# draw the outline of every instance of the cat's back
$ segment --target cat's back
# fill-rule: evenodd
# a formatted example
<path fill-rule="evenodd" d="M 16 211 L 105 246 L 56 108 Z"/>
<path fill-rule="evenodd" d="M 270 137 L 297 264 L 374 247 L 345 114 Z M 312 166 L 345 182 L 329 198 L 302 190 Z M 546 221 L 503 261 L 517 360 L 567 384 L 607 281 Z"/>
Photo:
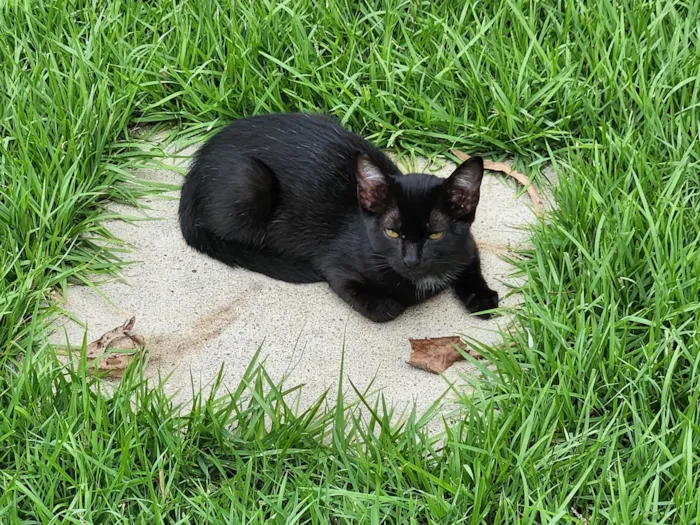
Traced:
<path fill-rule="evenodd" d="M 292 190 L 295 194 L 303 191 L 307 195 L 344 189 L 355 190 L 354 164 L 357 153 L 365 153 L 380 162 L 385 163 L 385 156 L 365 140 L 345 129 L 333 118 L 322 115 L 293 113 L 262 115 L 244 118 L 233 122 L 203 147 L 200 153 L 200 159 L 210 155 L 225 161 L 226 156 L 254 157 L 269 167 L 279 180 L 283 190 Z M 390 171 L 395 171 L 393 164 L 385 167 Z"/>
<path fill-rule="evenodd" d="M 360 138 L 343 128 L 333 117 L 317 114 L 291 113 L 273 113 L 242 118 L 234 121 L 226 127 L 209 141 L 208 146 L 215 147 L 224 144 L 234 146 L 249 153 L 267 155 L 274 152 L 287 152 L 291 150 L 313 146 L 320 147 L 334 145 L 342 145 Z"/>
<path fill-rule="evenodd" d="M 382 152 L 360 137 L 345 129 L 329 116 L 298 114 L 271 114 L 245 118 L 235 121 L 205 143 L 198 153 L 183 188 L 180 214 L 195 217 L 194 222 L 224 238 L 236 237 L 250 243 L 262 242 L 282 253 L 292 253 L 307 256 L 358 220 L 357 187 L 355 172 L 357 155 L 361 153 L 371 158 L 388 173 L 398 173 L 398 169 Z M 246 219 L 254 216 L 262 218 L 252 226 Z M 187 209 L 196 210 L 188 215 Z"/>
<path fill-rule="evenodd" d="M 228 176 L 234 177 L 241 172 L 233 167 L 252 158 L 262 162 L 272 171 L 280 186 L 275 215 L 276 220 L 312 221 L 332 221 L 346 210 L 356 210 L 356 189 L 355 166 L 357 154 L 362 153 L 370 157 L 388 173 L 398 173 L 397 168 L 383 153 L 361 137 L 345 129 L 331 116 L 298 113 L 260 115 L 236 120 L 207 142 L 198 153 L 196 164 L 191 174 L 195 178 L 199 176 L 209 180 L 203 182 L 209 186 L 211 173 L 217 173 L 218 181 Z"/>

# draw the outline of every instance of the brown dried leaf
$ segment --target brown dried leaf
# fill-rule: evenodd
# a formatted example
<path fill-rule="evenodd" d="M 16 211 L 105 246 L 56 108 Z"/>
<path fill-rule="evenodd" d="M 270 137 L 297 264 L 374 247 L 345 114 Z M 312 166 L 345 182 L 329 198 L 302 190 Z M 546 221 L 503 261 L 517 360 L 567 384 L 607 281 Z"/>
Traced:
<path fill-rule="evenodd" d="M 544 201 L 536 187 L 531 183 L 528 177 L 514 169 L 506 163 L 484 160 L 484 168 L 493 171 L 498 171 L 506 174 L 514 178 L 525 187 L 532 201 L 535 212 L 538 217 L 544 216 Z M 451 149 L 452 153 L 461 160 L 465 161 L 469 159 L 470 155 L 455 149 Z"/>
<path fill-rule="evenodd" d="M 129 333 L 135 323 L 135 317 L 132 317 L 121 326 L 107 332 L 98 339 L 88 345 L 86 357 L 89 364 L 95 362 L 97 370 L 105 372 L 111 377 L 119 377 L 132 361 L 138 358 L 145 346 L 145 340 L 143 336 Z"/>
<path fill-rule="evenodd" d="M 444 337 L 420 339 L 409 339 L 412 350 L 408 364 L 416 368 L 429 372 L 437 374 L 441 374 L 456 362 L 465 359 L 457 348 L 460 348 L 475 358 L 479 359 L 483 357 L 475 351 L 467 347 L 458 336 L 452 336 L 448 337 Z"/>
<path fill-rule="evenodd" d="M 90 343 L 87 348 L 87 359 L 93 359 L 103 354 L 108 347 L 116 340 L 120 340 L 128 336 L 128 332 L 132 329 L 135 323 L 135 317 L 133 317 L 120 326 L 107 332 L 98 339 Z"/>

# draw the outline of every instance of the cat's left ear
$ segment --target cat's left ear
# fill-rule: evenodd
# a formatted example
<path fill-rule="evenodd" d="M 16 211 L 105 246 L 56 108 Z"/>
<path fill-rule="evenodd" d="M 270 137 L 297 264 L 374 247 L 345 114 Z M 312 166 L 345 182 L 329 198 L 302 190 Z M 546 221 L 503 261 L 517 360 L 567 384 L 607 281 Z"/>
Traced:
<path fill-rule="evenodd" d="M 384 212 L 389 207 L 390 201 L 389 189 L 390 181 L 389 177 L 367 156 L 361 154 L 357 156 L 356 163 L 357 193 L 359 202 L 362 208 L 368 212 L 378 214 Z"/>
<path fill-rule="evenodd" d="M 473 220 L 480 196 L 480 188 L 483 176 L 484 167 L 482 157 L 473 156 L 459 165 L 444 183 L 448 204 L 452 215 L 460 219 L 469 220 Z"/>

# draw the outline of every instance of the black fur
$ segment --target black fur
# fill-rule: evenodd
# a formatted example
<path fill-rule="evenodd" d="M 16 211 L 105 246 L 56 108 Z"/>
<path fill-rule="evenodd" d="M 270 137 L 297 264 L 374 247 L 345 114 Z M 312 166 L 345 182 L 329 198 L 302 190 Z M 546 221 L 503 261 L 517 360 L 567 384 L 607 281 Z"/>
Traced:
<path fill-rule="evenodd" d="M 182 233 L 188 245 L 229 265 L 243 267 L 283 281 L 298 283 L 327 281 L 333 290 L 360 313 L 377 323 L 394 319 L 408 307 L 432 296 L 451 285 L 469 310 L 476 312 L 498 307 L 498 294 L 489 289 L 482 276 L 477 249 L 469 231 L 478 202 L 484 162 L 477 156 L 459 166 L 447 180 L 424 174 L 403 175 L 386 155 L 357 135 L 352 134 L 328 117 L 297 114 L 277 114 L 240 119 L 209 140 L 199 151 L 182 189 L 179 213 Z M 428 235 L 442 231 L 442 238 L 433 241 Z"/>

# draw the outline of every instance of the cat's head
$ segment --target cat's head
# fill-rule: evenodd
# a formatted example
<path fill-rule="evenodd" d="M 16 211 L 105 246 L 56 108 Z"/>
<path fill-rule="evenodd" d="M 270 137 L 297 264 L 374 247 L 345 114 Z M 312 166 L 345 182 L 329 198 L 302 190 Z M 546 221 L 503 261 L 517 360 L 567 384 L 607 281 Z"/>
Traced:
<path fill-rule="evenodd" d="M 380 263 L 392 268 L 401 275 L 414 282 L 435 277 L 441 278 L 453 274 L 470 261 L 474 250 L 469 233 L 480 197 L 480 188 L 483 175 L 483 160 L 479 157 L 473 157 L 463 163 L 446 179 L 422 173 L 402 175 L 387 174 L 367 156 L 359 155 L 356 162 L 357 192 L 359 204 L 372 248 L 380 259 Z"/>

